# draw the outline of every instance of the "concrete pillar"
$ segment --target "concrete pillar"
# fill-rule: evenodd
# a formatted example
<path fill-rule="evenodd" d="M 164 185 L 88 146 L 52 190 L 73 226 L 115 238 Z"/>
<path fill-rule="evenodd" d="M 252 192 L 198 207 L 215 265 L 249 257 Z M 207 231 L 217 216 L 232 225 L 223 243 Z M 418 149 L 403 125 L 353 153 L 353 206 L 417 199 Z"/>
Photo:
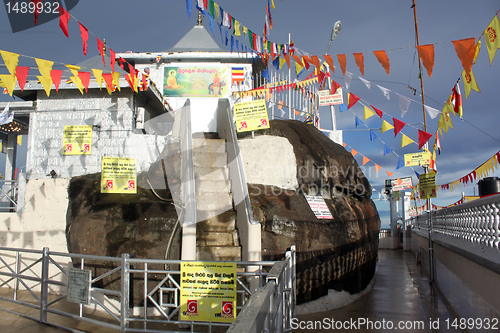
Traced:
<path fill-rule="evenodd" d="M 2 188 L 3 192 L 7 194 L 12 198 L 12 193 L 9 193 L 13 187 L 12 182 L 11 182 L 15 177 L 16 162 L 17 154 L 17 134 L 13 133 L 9 133 L 6 144 L 4 141 L 5 147 L 6 158 L 5 169 L 4 182 Z M 7 197 L 2 197 L 1 202 L 2 207 L 12 207 L 13 205 L 11 201 Z"/>
<path fill-rule="evenodd" d="M 390 215 L 391 235 L 393 243 L 393 247 L 391 248 L 396 249 L 398 246 L 398 231 L 397 227 L 398 215 L 398 201 L 395 201 L 391 192 L 389 199 L 390 205 Z"/>
<path fill-rule="evenodd" d="M 181 260 L 196 260 L 196 223 L 191 224 L 185 224 L 182 228 L 182 235 L 181 256 Z"/>

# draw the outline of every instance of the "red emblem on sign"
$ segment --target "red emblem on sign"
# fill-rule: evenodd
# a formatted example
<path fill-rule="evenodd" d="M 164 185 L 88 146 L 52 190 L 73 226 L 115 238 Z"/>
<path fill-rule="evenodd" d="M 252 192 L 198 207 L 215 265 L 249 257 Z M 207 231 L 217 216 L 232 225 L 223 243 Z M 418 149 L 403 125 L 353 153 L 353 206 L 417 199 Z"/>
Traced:
<path fill-rule="evenodd" d="M 222 301 L 222 314 L 225 315 L 233 315 L 233 302 L 231 301 Z"/>
<path fill-rule="evenodd" d="M 196 314 L 197 312 L 197 300 L 188 300 L 187 303 L 187 313 Z"/>
<path fill-rule="evenodd" d="M 90 150 L 90 145 L 88 144 L 84 144 L 83 150 L 85 151 L 83 152 L 89 152 Z"/>
<path fill-rule="evenodd" d="M 67 144 L 66 146 L 66 150 L 64 151 L 68 152 L 71 152 L 72 150 L 72 144 Z"/>
<path fill-rule="evenodd" d="M 242 122 L 241 123 L 241 128 L 245 128 L 244 129 L 248 128 L 247 123 L 246 121 Z"/>
<path fill-rule="evenodd" d="M 135 189 L 135 181 L 133 180 L 129 180 L 128 183 L 128 189 Z"/>
<path fill-rule="evenodd" d="M 267 126 L 268 124 L 267 119 L 263 118 L 260 120 L 262 126 Z"/>
<path fill-rule="evenodd" d="M 106 189 L 113 189 L 113 180 L 106 180 Z"/>

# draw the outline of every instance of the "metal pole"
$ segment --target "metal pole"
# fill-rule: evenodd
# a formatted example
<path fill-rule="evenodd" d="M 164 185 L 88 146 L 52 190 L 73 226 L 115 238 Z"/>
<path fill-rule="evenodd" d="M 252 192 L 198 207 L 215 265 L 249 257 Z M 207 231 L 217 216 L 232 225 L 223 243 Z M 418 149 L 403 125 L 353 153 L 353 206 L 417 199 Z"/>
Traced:
<path fill-rule="evenodd" d="M 48 281 L 49 263 L 49 250 L 48 246 L 43 248 L 42 261 L 41 284 L 40 307 L 40 321 L 46 324 L 47 320 L 47 313 L 46 309 L 48 302 L 48 284 L 47 279 Z"/>
<path fill-rule="evenodd" d="M 129 301 L 130 293 L 130 272 L 129 274 L 130 265 L 128 259 L 130 259 L 129 254 L 124 253 L 121 257 L 121 298 L 120 321 L 120 332 L 125 332 L 125 329 L 128 328 L 128 315 L 130 300 Z"/>
<path fill-rule="evenodd" d="M 292 115 L 291 100 L 292 102 L 291 96 L 292 90 L 291 83 L 291 67 L 290 65 L 288 73 L 289 77 L 289 88 L 288 92 L 289 92 L 288 104 L 289 114 L 289 119 L 291 119 Z M 291 35 L 289 32 L 289 56 L 290 54 L 290 47 L 291 39 Z"/>

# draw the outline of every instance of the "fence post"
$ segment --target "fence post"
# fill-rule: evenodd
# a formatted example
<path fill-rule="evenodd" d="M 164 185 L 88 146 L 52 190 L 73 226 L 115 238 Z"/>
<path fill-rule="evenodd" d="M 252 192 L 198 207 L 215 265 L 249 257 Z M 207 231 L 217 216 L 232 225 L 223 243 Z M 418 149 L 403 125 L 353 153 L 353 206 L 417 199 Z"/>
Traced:
<path fill-rule="evenodd" d="M 129 254 L 123 253 L 121 259 L 121 300 L 120 323 L 120 332 L 125 332 L 125 330 L 128 326 L 129 305 L 130 303 L 129 296 L 130 298 L 130 274 L 129 272 L 130 264 L 128 260 L 130 258 Z"/>
<path fill-rule="evenodd" d="M 43 248 L 42 259 L 41 282 L 41 287 L 40 310 L 40 321 L 46 324 L 47 320 L 47 313 L 46 309 L 48 301 L 48 284 L 47 279 L 48 281 L 49 263 L 49 250 L 48 246 Z"/>

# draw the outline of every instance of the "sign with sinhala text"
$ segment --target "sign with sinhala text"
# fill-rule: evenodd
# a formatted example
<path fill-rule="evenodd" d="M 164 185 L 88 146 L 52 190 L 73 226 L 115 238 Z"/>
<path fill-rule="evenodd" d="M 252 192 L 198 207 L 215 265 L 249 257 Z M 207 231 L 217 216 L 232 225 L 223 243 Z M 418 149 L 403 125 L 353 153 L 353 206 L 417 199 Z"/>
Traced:
<path fill-rule="evenodd" d="M 305 197 L 311 209 L 315 215 L 317 219 L 333 219 L 333 218 L 329 209 L 326 203 L 323 198 L 324 197 L 318 196 L 311 196 L 305 195 Z"/>
<path fill-rule="evenodd" d="M 75 125 L 73 126 L 64 126 L 63 137 L 63 155 L 87 155 L 91 154 L 92 132 L 92 125 Z"/>
<path fill-rule="evenodd" d="M 238 132 L 251 131 L 269 128 L 269 122 L 267 113 L 267 109 L 265 100 L 257 100 L 253 101 L 238 103 L 234 104 L 234 108 L 236 124 Z"/>
<path fill-rule="evenodd" d="M 404 154 L 404 160 L 405 166 L 412 166 L 429 165 L 430 163 L 431 157 L 431 153 L 427 151 L 423 151 L 425 152 L 412 153 L 408 154 Z"/>
<path fill-rule="evenodd" d="M 343 102 L 342 88 L 340 86 L 333 95 L 330 90 L 324 90 L 318 91 L 319 101 L 319 106 L 335 105 L 342 104 Z"/>
<path fill-rule="evenodd" d="M 233 322 L 236 316 L 236 298 L 237 292 L 236 263 L 232 262 L 181 262 L 180 320 L 218 322 L 229 323 Z"/>
<path fill-rule="evenodd" d="M 425 200 L 429 198 L 433 198 L 437 197 L 436 191 L 435 180 L 435 172 L 429 172 L 431 173 L 420 174 L 419 177 L 419 181 L 420 199 Z"/>
<path fill-rule="evenodd" d="M 224 66 L 192 66 L 180 67 L 164 66 L 164 81 L 163 90 L 164 96 L 175 97 L 216 97 L 227 96 L 228 92 L 228 68 Z"/>
<path fill-rule="evenodd" d="M 412 177 L 404 177 L 406 178 L 393 179 L 392 178 L 391 183 L 393 191 L 400 191 L 413 188 L 412 183 Z"/>
<path fill-rule="evenodd" d="M 136 184 L 136 158 L 127 158 L 103 156 L 102 159 L 101 186 L 101 193 L 122 193 L 133 194 L 137 193 Z"/>

